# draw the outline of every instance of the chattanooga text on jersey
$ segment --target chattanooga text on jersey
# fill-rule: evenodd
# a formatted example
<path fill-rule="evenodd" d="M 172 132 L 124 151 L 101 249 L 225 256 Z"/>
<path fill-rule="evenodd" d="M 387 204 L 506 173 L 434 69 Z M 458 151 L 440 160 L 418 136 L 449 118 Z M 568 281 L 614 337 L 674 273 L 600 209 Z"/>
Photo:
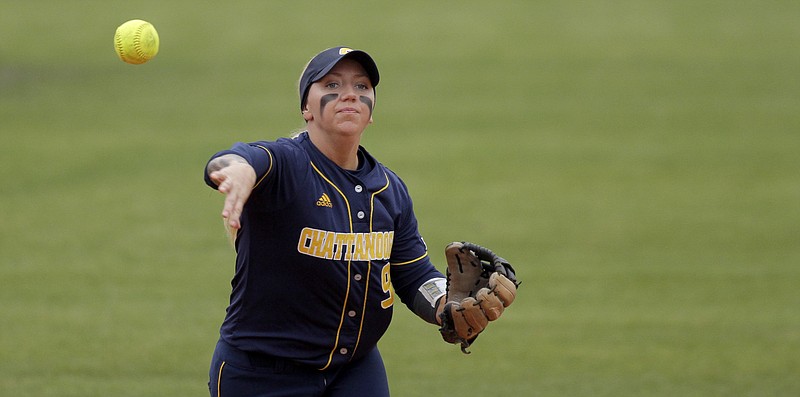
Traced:
<path fill-rule="evenodd" d="M 306 227 L 301 230 L 297 248 L 300 253 L 318 258 L 349 261 L 388 260 L 391 254 L 394 232 L 342 233 L 322 230 Z"/>

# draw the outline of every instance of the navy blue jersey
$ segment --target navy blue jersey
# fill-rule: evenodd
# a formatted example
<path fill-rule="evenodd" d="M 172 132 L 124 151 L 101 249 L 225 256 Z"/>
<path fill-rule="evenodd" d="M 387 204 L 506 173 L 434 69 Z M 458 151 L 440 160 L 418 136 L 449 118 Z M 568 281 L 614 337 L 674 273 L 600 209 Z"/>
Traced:
<path fill-rule="evenodd" d="M 324 370 L 361 357 L 374 347 L 390 323 L 395 295 L 409 306 L 423 282 L 443 275 L 430 264 L 425 244 L 419 233 L 411 199 L 402 180 L 363 149 L 359 147 L 360 168 L 356 171 L 344 170 L 324 156 L 304 133 L 297 137 L 251 143 L 237 143 L 230 149 L 215 154 L 212 158 L 231 153 L 245 158 L 255 169 L 257 183 L 243 210 L 240 229 L 236 241 L 237 256 L 229 307 L 221 329 L 221 337 L 236 348 L 292 359 Z M 215 184 L 206 176 L 206 183 L 215 188 Z"/>

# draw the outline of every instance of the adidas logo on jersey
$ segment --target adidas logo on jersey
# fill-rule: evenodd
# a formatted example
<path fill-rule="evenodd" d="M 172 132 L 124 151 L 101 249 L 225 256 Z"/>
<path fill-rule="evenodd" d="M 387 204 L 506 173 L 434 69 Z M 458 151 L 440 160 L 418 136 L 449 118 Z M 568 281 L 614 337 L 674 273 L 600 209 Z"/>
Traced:
<path fill-rule="evenodd" d="M 326 193 L 323 193 L 321 197 L 317 200 L 316 205 L 321 207 L 325 207 L 332 208 L 332 203 L 329 197 Z"/>

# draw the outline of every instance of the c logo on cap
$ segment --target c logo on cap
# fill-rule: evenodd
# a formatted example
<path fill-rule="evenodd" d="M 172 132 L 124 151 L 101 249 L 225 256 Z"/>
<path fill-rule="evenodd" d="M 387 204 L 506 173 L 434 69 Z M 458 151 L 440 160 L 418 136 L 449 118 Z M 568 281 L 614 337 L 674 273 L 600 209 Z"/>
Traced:
<path fill-rule="evenodd" d="M 339 51 L 339 55 L 344 55 L 352 51 L 354 51 L 350 48 L 341 48 Z"/>

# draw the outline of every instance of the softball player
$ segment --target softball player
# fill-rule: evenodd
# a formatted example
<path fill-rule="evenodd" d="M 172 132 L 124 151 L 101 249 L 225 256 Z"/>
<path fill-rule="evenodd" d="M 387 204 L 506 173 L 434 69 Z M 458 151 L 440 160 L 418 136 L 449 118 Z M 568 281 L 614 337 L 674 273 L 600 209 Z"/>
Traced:
<path fill-rule="evenodd" d="M 375 62 L 367 53 L 338 46 L 317 54 L 304 69 L 299 83 L 300 107 L 308 128 L 296 137 L 250 143 L 237 143 L 229 149 L 216 153 L 206 165 L 205 183 L 226 195 L 222 215 L 235 234 L 236 264 L 229 304 L 211 364 L 209 388 L 212 396 L 389 396 L 389 390 L 384 366 L 376 344 L 389 326 L 396 297 L 426 322 L 438 324 L 437 310 L 446 287 L 444 276 L 431 265 L 425 243 L 419 233 L 411 199 L 403 181 L 360 146 L 362 134 L 371 121 L 379 75 Z"/>

